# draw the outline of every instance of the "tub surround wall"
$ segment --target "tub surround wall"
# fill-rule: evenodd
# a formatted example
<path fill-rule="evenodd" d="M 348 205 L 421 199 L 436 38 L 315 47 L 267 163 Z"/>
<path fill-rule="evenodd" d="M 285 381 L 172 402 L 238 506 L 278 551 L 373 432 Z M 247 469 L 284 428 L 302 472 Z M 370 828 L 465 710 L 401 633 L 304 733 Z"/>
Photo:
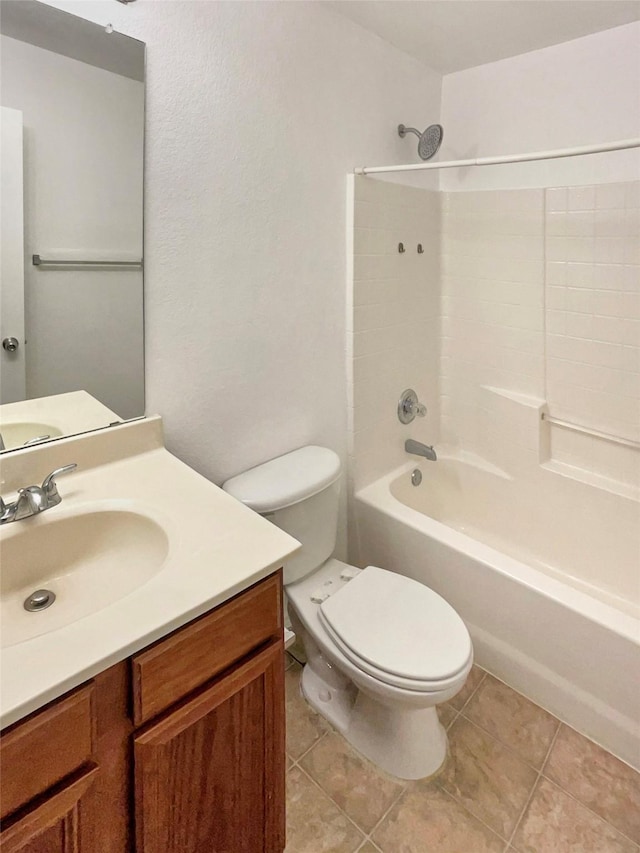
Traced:
<path fill-rule="evenodd" d="M 356 487 L 361 487 L 408 460 L 403 441 L 409 437 L 432 445 L 439 441 L 439 402 L 438 385 L 439 311 L 440 200 L 437 192 L 355 177 L 351 183 L 354 199 L 352 307 L 347 310 L 353 356 L 351 383 L 350 414 L 352 430 L 350 451 L 352 476 Z M 415 419 L 410 425 L 402 425 L 396 416 L 399 396 L 408 387 L 414 388 L 427 408 L 427 417 Z M 399 243 L 403 244 L 405 252 L 399 252 Z M 418 254 L 418 243 L 424 251 Z"/>
<path fill-rule="evenodd" d="M 475 453 L 512 473 L 524 473 L 548 459 L 558 463 L 557 470 L 615 490 L 640 488 L 639 451 L 540 422 L 541 412 L 591 428 L 637 441 L 640 436 L 640 267 L 637 254 L 640 243 L 639 181 L 541 190 L 503 190 L 444 194 L 442 257 L 443 282 L 441 380 L 442 442 Z"/>
<path fill-rule="evenodd" d="M 441 384 L 442 442 L 503 465 L 507 451 L 512 464 L 536 461 L 537 449 L 529 434 L 513 429 L 517 425 L 499 416 L 507 398 L 486 391 L 486 386 L 520 394 L 534 404 L 544 400 L 544 190 L 515 190 L 511 191 L 449 193 L 443 194 Z M 517 401 L 511 396 L 511 411 Z"/>
<path fill-rule="evenodd" d="M 554 189 L 546 192 L 545 240 L 546 250 L 545 301 L 546 396 L 550 410 L 555 416 L 631 440 L 640 441 L 640 181 Z M 550 456 L 566 465 L 592 471 L 596 474 L 640 488 L 640 451 L 555 427 L 551 431 Z"/>
<path fill-rule="evenodd" d="M 353 188 L 353 258 L 350 324 L 352 328 L 351 452 L 354 483 L 357 489 L 407 460 L 403 439 L 410 437 L 481 458 L 511 475 L 531 475 L 541 463 L 589 483 L 627 494 L 640 490 L 640 455 L 637 450 L 543 422 L 544 414 L 635 441 L 640 435 L 640 268 L 637 255 L 640 242 L 640 182 L 537 189 L 433 193 L 357 176 L 350 184 Z M 403 428 L 394 414 L 399 392 L 412 385 L 430 409 L 427 417 Z M 415 243 L 422 242 L 426 253 L 418 256 Z M 406 253 L 397 252 L 401 239 Z"/>

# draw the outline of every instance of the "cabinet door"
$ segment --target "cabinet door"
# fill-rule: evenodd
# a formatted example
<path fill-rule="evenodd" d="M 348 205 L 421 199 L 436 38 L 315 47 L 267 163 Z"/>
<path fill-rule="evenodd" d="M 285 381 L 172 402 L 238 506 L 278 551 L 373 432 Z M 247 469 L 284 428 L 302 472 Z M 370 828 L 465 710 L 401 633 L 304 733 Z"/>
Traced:
<path fill-rule="evenodd" d="M 284 724 L 283 645 L 279 640 L 239 666 L 136 737 L 134 743 L 137 853 L 281 853 L 284 847 L 285 796 L 284 791 Z"/>
<path fill-rule="evenodd" d="M 83 803 L 98 773 L 98 768 L 94 767 L 84 773 L 78 778 L 47 798 L 36 807 L 11 824 L 0 833 L 0 853 L 92 853 L 81 842 L 81 823 Z"/>

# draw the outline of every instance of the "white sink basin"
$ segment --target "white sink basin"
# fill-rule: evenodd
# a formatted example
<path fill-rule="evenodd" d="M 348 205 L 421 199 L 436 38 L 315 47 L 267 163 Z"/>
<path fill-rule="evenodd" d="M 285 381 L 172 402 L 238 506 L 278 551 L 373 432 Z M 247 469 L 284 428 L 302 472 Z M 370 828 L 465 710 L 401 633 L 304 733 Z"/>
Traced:
<path fill-rule="evenodd" d="M 28 422 L 12 422 L 0 424 L 0 430 L 5 445 L 5 449 L 11 449 L 23 446 L 29 440 L 46 435 L 52 438 L 61 436 L 63 434 L 60 429 L 50 424 L 38 422 Z"/>
<path fill-rule="evenodd" d="M 163 568 L 169 549 L 169 540 L 161 524 L 142 506 L 127 501 L 106 501 L 99 504 L 88 504 L 67 512 L 59 506 L 37 516 L 4 526 L 0 549 L 2 572 L 0 583 L 0 634 L 2 647 L 14 645 L 70 624 L 121 599 L 145 583 Z M 31 613 L 24 608 L 25 599 L 41 588 L 55 593 L 55 602 L 46 609 Z"/>

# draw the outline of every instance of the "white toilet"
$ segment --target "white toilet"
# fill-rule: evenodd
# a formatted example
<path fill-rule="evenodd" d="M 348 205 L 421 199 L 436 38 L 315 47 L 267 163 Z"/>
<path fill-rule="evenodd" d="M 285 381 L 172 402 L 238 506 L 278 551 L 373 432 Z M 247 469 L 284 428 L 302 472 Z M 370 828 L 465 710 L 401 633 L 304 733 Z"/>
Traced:
<path fill-rule="evenodd" d="M 444 599 L 421 583 L 377 567 L 356 568 L 331 557 L 336 543 L 339 495 L 340 460 L 332 450 L 310 445 L 265 463 L 227 481 L 222 488 L 299 540 L 303 547 L 284 567 L 284 582 L 292 626 L 304 645 L 308 661 L 302 673 L 302 691 L 308 702 L 358 750 L 384 770 L 403 779 L 420 779 L 437 771 L 446 757 L 447 739 L 434 708 L 460 691 L 473 664 L 473 651 L 470 636 L 460 617 Z"/>

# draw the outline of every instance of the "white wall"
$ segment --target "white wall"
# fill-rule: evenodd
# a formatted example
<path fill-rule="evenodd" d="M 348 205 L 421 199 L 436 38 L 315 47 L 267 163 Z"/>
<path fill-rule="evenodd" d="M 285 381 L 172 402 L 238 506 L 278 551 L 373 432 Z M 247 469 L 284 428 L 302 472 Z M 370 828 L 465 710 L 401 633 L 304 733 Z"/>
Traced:
<path fill-rule="evenodd" d="M 442 115 L 445 135 L 439 158 L 444 160 L 525 152 L 592 144 L 640 136 L 640 22 L 615 28 L 551 47 L 448 75 L 443 78 Z M 636 179 L 640 173 L 640 153 L 636 150 L 537 163 L 441 171 L 441 188 L 447 190 L 579 185 Z"/>
<path fill-rule="evenodd" d="M 142 178 L 144 91 L 141 83 L 2 35 L 2 105 L 22 110 L 24 119 L 24 183 L 26 343 L 26 381 L 28 398 L 39 397 L 83 389 L 125 418 L 140 415 L 144 408 L 141 271 L 35 268 L 30 256 L 78 259 L 140 258 L 142 254 Z"/>
<path fill-rule="evenodd" d="M 164 415 L 168 447 L 217 483 L 245 468 L 309 442 L 329 445 L 346 459 L 345 274 L 345 175 L 364 162 L 402 162 L 407 144 L 397 136 L 396 125 L 410 115 L 440 116 L 440 77 L 378 38 L 317 3 L 259 2 L 137 2 L 128 7 L 112 2 L 56 2 L 56 6 L 113 27 L 147 42 L 147 141 L 145 222 L 146 254 L 147 410 Z"/>

